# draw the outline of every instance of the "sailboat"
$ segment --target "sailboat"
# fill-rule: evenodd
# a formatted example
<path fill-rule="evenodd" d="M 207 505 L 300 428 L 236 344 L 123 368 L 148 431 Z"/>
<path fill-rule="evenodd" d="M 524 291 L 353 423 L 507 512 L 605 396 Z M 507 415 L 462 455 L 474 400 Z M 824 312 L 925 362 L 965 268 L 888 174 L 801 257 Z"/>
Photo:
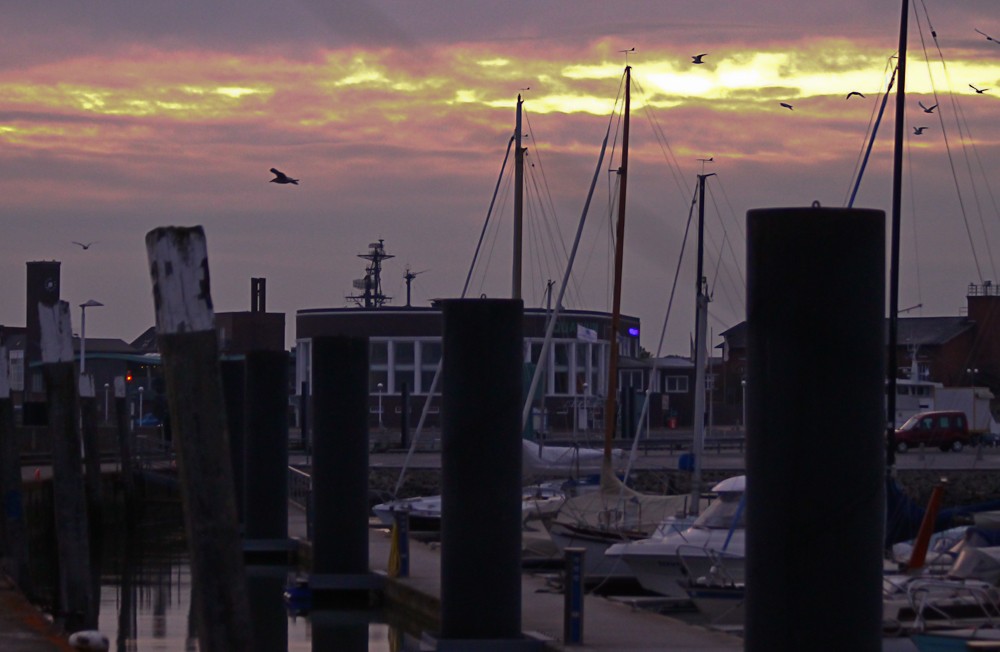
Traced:
<path fill-rule="evenodd" d="M 613 469 L 612 443 L 616 425 L 615 421 L 618 377 L 618 353 L 617 340 L 621 316 L 621 297 L 627 189 L 631 74 L 631 67 L 626 65 L 625 72 L 622 140 L 619 179 L 618 218 L 616 223 L 611 338 L 613 344 L 609 347 L 608 382 L 604 444 L 600 490 L 585 495 L 567 499 L 549 527 L 552 540 L 560 550 L 570 547 L 584 547 L 584 575 L 591 579 L 632 578 L 632 571 L 619 559 L 604 556 L 606 549 L 616 543 L 646 538 L 666 520 L 674 518 L 687 523 L 690 513 L 697 515 L 701 500 L 699 487 L 694 490 L 693 500 L 686 495 L 649 495 L 638 492 L 624 485 L 615 475 Z M 696 387 L 704 387 L 704 357 L 697 366 Z M 696 390 L 696 415 L 704 411 L 704 392 Z M 695 416 L 696 429 L 701 421 L 701 434 L 696 436 L 696 444 L 704 439 L 703 420 Z M 701 305 L 701 271 L 699 267 L 699 305 Z M 699 328 L 703 350 L 705 326 Z M 696 455 L 696 463 L 700 477 L 700 455 Z"/>

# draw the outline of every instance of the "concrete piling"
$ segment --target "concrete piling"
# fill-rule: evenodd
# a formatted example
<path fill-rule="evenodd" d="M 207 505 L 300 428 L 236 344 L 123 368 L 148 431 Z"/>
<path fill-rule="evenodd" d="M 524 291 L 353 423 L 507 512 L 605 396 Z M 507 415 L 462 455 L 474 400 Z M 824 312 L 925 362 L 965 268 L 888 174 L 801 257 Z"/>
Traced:
<path fill-rule="evenodd" d="M 368 522 L 369 515 L 368 494 L 368 338 L 331 336 L 315 338 L 312 343 L 313 451 L 313 572 L 309 580 L 314 596 L 322 594 L 325 599 L 363 604 L 369 602 L 371 590 L 377 587 L 378 581 L 369 571 Z"/>
<path fill-rule="evenodd" d="M 293 548 L 288 537 L 288 355 L 283 351 L 250 351 L 246 355 L 245 475 L 254 481 L 245 483 L 245 517 L 244 552 L 261 563 L 271 560 L 287 563 L 289 554 Z"/>
<path fill-rule="evenodd" d="M 527 645 L 521 633 L 521 452 L 520 419 L 522 404 L 523 304 L 520 300 L 444 300 L 443 305 L 442 429 L 441 636 L 438 650 L 521 649 Z"/>
<path fill-rule="evenodd" d="M 208 258 L 204 233 L 201 227 L 187 228 L 171 227 L 154 229 L 146 237 L 156 316 L 158 346 L 162 356 L 173 435 L 177 454 L 193 580 L 193 600 L 201 652 L 215 652 L 252 649 L 250 637 L 251 628 L 230 453 L 226 435 L 218 342 L 210 292 Z"/>
<path fill-rule="evenodd" d="M 878 652 L 881 648 L 882 600 L 882 541 L 885 524 L 885 215 L 883 211 L 814 208 L 765 209 L 748 211 L 748 339 L 746 649 L 751 652 L 780 652 L 815 648 L 820 628 L 823 649 Z"/>
<path fill-rule="evenodd" d="M 101 465 L 99 441 L 97 430 L 97 411 L 96 392 L 92 375 L 86 374 L 78 377 L 79 405 L 85 468 L 85 483 L 89 525 L 94 546 L 99 546 L 99 537 L 97 536 L 102 524 L 101 485 Z"/>
<path fill-rule="evenodd" d="M 3 552 L 4 570 L 28 596 L 34 594 L 30 571 L 28 538 L 25 520 L 20 449 L 15 426 L 13 404 L 11 400 L 8 370 L 8 349 L 0 343 L 0 492 L 3 507 L 2 540 L 0 548 Z"/>

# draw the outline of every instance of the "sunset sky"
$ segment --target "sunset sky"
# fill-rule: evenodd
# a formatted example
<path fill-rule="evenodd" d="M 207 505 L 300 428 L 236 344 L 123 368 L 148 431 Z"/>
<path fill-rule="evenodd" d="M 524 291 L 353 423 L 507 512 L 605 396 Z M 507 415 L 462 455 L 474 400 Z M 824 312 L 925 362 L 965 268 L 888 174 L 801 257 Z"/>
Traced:
<path fill-rule="evenodd" d="M 550 240 L 560 232 L 568 250 L 615 106 L 627 50 L 634 77 L 623 311 L 643 318 L 642 346 L 655 353 L 700 161 L 712 156 L 706 274 L 714 291 L 710 327 L 715 335 L 744 319 L 744 220 L 747 209 L 806 205 L 843 206 L 898 44 L 899 2 L 597 1 L 523 2 L 260 0 L 156 3 L 55 1 L 6 5 L 0 27 L 4 53 L 0 60 L 0 324 L 24 325 L 25 261 L 61 260 L 63 293 L 78 329 L 80 303 L 93 298 L 106 305 L 88 311 L 87 336 L 133 339 L 154 322 L 143 236 L 156 226 L 201 224 L 206 229 L 216 310 L 249 310 L 250 277 L 268 278 L 268 310 L 285 312 L 291 344 L 296 309 L 346 306 L 353 279 L 362 277 L 367 244 L 383 238 L 390 254 L 383 280 L 393 305 L 405 305 L 404 270 L 421 272 L 413 282 L 413 305 L 460 295 L 513 126 L 516 96 L 524 94 L 529 169 L 524 284 L 526 305 L 543 305 L 546 280 L 562 274 Z M 1000 38 L 1000 7 L 996 0 L 916 0 L 910 18 L 901 308 L 923 304 L 907 315 L 959 315 L 968 283 L 1000 279 L 1000 119 L 1000 45 L 975 30 Z M 606 310 L 609 196 L 616 162 L 604 161 L 568 306 Z M 505 185 L 470 295 L 510 296 L 510 190 Z M 890 210 L 893 104 L 891 100 L 855 206 Z M 694 254 L 687 249 L 664 352 L 686 354 L 693 325 Z M 269 184 L 271 166 L 301 180 L 299 186 Z M 86 252 L 71 241 L 97 242 Z M 706 52 L 704 66 L 690 61 Z"/>

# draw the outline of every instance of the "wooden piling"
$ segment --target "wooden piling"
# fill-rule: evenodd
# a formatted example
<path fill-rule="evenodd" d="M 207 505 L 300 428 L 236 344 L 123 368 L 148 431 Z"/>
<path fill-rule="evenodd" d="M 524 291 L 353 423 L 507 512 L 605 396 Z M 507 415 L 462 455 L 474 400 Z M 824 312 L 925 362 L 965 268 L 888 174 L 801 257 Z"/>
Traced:
<path fill-rule="evenodd" d="M 59 564 L 58 609 L 63 618 L 65 631 L 72 632 L 95 627 L 96 621 L 92 608 L 93 600 L 89 565 L 90 559 L 89 532 L 79 433 L 77 425 L 77 390 L 73 357 L 72 334 L 68 302 L 60 301 L 52 305 L 38 304 L 41 335 L 41 350 L 48 405 L 48 417 L 52 446 L 54 517 Z"/>
<path fill-rule="evenodd" d="M 117 375 L 114 379 L 114 407 L 120 459 L 122 480 L 126 499 L 126 505 L 130 514 L 135 503 L 135 484 L 134 449 L 128 420 L 125 378 Z"/>
<path fill-rule="evenodd" d="M 11 400 L 8 370 L 8 349 L 0 344 L 0 494 L 3 506 L 3 526 L 0 530 L 3 534 L 1 549 L 3 556 L 3 570 L 14 579 L 20 589 L 28 595 L 33 594 L 29 562 L 29 549 L 24 516 L 24 506 L 19 444 L 14 424 L 13 404 Z"/>
<path fill-rule="evenodd" d="M 208 258 L 203 228 L 162 227 L 147 233 L 146 240 L 156 317 L 158 347 L 161 352 L 182 493 L 190 554 L 199 645 L 201 652 L 216 652 L 251 649 L 251 626 L 234 491 L 233 473 L 227 436 L 219 361 L 219 350 L 210 292 Z"/>
<path fill-rule="evenodd" d="M 92 537 L 98 531 L 102 522 L 101 491 L 101 466 L 99 444 L 99 439 L 97 431 L 97 410 L 95 389 L 92 375 L 87 374 L 79 376 L 80 419 L 82 430 L 82 437 L 84 456 L 86 497 L 90 530 Z M 92 538 L 92 544 L 97 544 L 96 540 Z"/>

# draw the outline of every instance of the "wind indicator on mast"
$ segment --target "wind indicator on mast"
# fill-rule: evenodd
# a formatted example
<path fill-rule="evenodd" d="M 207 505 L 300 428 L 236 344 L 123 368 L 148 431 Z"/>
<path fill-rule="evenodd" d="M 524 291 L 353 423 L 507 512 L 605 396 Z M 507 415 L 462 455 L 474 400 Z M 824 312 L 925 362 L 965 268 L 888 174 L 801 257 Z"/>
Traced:
<path fill-rule="evenodd" d="M 404 278 L 406 285 L 406 306 L 407 308 L 411 307 L 411 282 L 418 275 L 431 270 L 422 270 L 419 272 L 411 272 L 410 268 L 407 266 Z"/>

